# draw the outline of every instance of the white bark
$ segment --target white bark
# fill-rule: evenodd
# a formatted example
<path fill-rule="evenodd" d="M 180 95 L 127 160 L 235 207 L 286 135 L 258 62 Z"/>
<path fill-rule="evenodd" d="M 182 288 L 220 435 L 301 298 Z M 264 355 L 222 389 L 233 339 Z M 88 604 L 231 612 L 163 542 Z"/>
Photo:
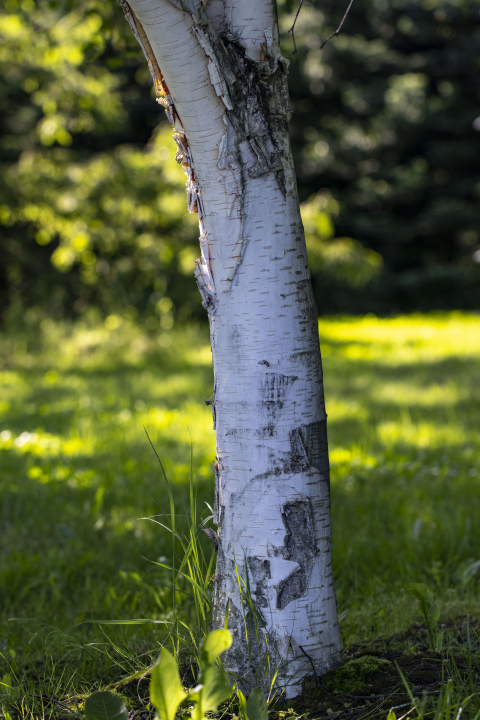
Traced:
<path fill-rule="evenodd" d="M 286 64 L 279 52 L 275 8 L 273 0 L 135 0 L 121 1 L 131 24 L 146 53 L 157 88 L 166 94 L 160 99 L 175 126 L 178 157 L 186 169 L 189 209 L 199 213 L 201 257 L 197 263 L 196 277 L 210 321 L 215 390 L 212 406 L 217 444 L 215 515 L 219 540 L 215 595 L 215 622 L 222 626 L 227 606 L 234 643 L 227 662 L 245 689 L 255 685 L 268 688 L 274 672 L 279 669 L 276 685 L 286 687 L 287 698 L 301 693 L 301 679 L 313 670 L 319 675 L 339 663 L 341 651 L 332 578 L 328 452 L 316 310 L 312 294 L 287 126 Z M 234 565 L 242 579 L 249 582 L 255 614 L 243 607 Z M 259 643 L 256 638 L 254 615 L 258 619 Z M 249 655 L 244 629 L 248 630 Z"/>

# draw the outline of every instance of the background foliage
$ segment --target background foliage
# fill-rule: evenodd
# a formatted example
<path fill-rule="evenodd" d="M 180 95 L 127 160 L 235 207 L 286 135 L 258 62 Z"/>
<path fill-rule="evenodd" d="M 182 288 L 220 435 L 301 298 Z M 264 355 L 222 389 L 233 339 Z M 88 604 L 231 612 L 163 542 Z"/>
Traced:
<path fill-rule="evenodd" d="M 356 311 L 387 308 L 404 309 L 459 306 L 479 307 L 480 220 L 480 169 L 477 160 L 480 147 L 480 89 L 476 78 L 479 72 L 480 4 L 477 0 L 356 0 L 340 35 L 320 50 L 321 41 L 337 27 L 347 4 L 326 0 L 305 5 L 299 17 L 297 34 L 298 60 L 291 65 L 291 90 L 295 111 L 292 121 L 292 135 L 301 197 L 305 199 L 324 185 L 338 202 L 337 231 L 380 253 L 386 265 L 382 280 L 356 296 Z M 334 297 L 334 311 L 351 308 L 351 292 L 344 297 Z M 284 18 L 284 29 L 291 23 L 292 16 Z M 320 306 L 330 303 L 324 292 Z"/>
<path fill-rule="evenodd" d="M 476 308 L 480 306 L 480 205 L 480 171 L 478 167 L 480 104 L 478 43 L 480 31 L 480 0 L 356 1 L 341 34 L 320 51 L 321 40 L 338 24 L 344 9 L 335 2 L 305 2 L 295 33 L 298 50 L 291 63 L 291 90 L 295 109 L 291 128 L 316 296 L 321 312 L 389 312 L 417 308 Z M 196 220 L 186 214 L 183 171 L 175 165 L 171 131 L 153 97 L 149 72 L 118 4 L 87 0 L 81 5 L 53 0 L 5 0 L 1 11 L 0 96 L 6 111 L 0 116 L 0 220 L 3 263 L 0 268 L 0 301 L 5 322 L 32 317 L 32 308 L 55 317 L 78 315 L 96 306 L 104 316 L 116 311 L 131 317 L 140 312 L 151 329 L 169 329 L 176 318 L 203 317 L 193 278 L 194 259 L 198 253 Z M 284 0 L 280 4 L 285 54 L 294 49 L 288 30 L 293 19 L 294 3 Z"/>

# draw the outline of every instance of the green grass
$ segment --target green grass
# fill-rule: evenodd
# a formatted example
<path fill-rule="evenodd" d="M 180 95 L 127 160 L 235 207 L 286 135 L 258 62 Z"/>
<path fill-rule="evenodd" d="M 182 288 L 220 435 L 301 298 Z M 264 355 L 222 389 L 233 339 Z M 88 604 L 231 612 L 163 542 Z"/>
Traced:
<path fill-rule="evenodd" d="M 201 500 L 210 498 L 209 485 L 214 446 L 211 413 L 203 401 L 211 393 L 212 381 L 207 335 L 191 331 L 175 336 L 175 344 L 166 349 L 128 323 L 115 327 L 112 317 L 106 327 L 58 328 L 46 321 L 42 325 L 42 334 L 2 340 L 0 457 L 1 487 L 0 520 L 2 528 L 1 599 L 2 617 L 32 617 L 64 627 L 92 618 L 167 617 L 171 609 L 170 577 L 148 561 L 170 556 L 171 542 L 155 523 L 138 519 L 169 513 L 168 497 L 159 466 L 145 434 L 144 426 L 159 452 L 175 491 L 180 515 L 187 512 L 190 471 L 190 432 L 192 437 L 194 472 L 199 484 Z"/>
<path fill-rule="evenodd" d="M 92 689 L 93 676 L 105 683 L 148 665 L 166 631 L 163 625 L 110 626 L 78 625 L 86 620 L 144 618 L 171 622 L 173 598 L 170 573 L 149 561 L 171 560 L 171 536 L 157 524 L 139 518 L 169 514 L 169 501 L 159 466 L 144 433 L 145 426 L 162 460 L 174 491 L 180 528 L 187 528 L 191 447 L 201 515 L 206 518 L 213 491 L 214 436 L 210 411 L 204 402 L 213 391 L 207 329 L 186 328 L 156 337 L 113 315 L 106 322 L 69 326 L 45 320 L 36 331 L 5 334 L 0 339 L 0 654 L 0 678 L 10 665 L 34 687 L 47 681 L 58 688 Z M 405 630 L 412 621 L 416 601 L 406 593 L 410 582 L 426 582 L 439 598 L 443 621 L 457 614 L 479 616 L 480 538 L 480 316 L 455 313 L 447 315 L 410 316 L 384 320 L 373 318 L 322 319 L 319 324 L 323 352 L 332 472 L 332 514 L 337 595 L 347 641 L 368 641 Z M 192 622 L 191 600 L 184 585 L 176 597 L 181 618 Z M 404 635 L 404 646 L 419 641 Z"/>
<path fill-rule="evenodd" d="M 405 592 L 409 582 L 426 582 L 442 599 L 445 613 L 478 612 L 476 580 L 480 574 L 480 522 L 480 317 L 455 313 L 450 315 L 414 316 L 383 320 L 372 318 L 321 321 L 320 325 L 325 367 L 325 380 L 332 472 L 332 515 L 334 538 L 334 566 L 340 611 L 348 610 L 351 621 L 359 624 L 358 634 L 365 636 L 398 631 L 410 621 L 413 601 Z"/>

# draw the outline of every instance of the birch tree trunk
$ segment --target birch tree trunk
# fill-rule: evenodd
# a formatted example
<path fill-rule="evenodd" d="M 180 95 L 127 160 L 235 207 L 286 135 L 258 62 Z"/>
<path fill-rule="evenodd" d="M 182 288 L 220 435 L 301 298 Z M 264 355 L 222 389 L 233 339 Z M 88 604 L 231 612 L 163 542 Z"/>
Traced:
<path fill-rule="evenodd" d="M 218 552 L 214 604 L 214 624 L 223 627 L 226 613 L 235 640 L 227 664 L 247 693 L 254 685 L 268 689 L 277 670 L 276 686 L 285 687 L 287 698 L 300 694 L 302 678 L 314 671 L 320 675 L 340 662 L 341 650 L 332 577 L 328 449 L 316 309 L 312 293 L 287 125 L 290 108 L 287 85 L 287 63 L 280 54 L 275 0 L 120 0 L 127 18 L 147 57 L 159 100 L 173 125 L 178 157 L 187 175 L 188 208 L 199 215 L 201 255 L 195 273 L 203 304 L 209 315 L 214 372 L 213 422 L 216 427 L 215 522 L 218 528 Z"/>

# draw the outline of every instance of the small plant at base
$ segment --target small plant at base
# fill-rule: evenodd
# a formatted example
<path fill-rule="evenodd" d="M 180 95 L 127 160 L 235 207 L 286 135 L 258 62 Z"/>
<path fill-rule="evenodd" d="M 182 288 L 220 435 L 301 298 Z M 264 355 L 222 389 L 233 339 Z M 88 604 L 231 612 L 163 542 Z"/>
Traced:
<path fill-rule="evenodd" d="M 180 704 L 187 699 L 196 701 L 191 713 L 192 720 L 204 720 L 206 712 L 215 712 L 219 705 L 230 697 L 232 690 L 225 671 L 222 666 L 217 664 L 218 657 L 232 645 L 232 636 L 228 630 L 214 630 L 207 635 L 202 645 L 199 659 L 200 663 L 199 684 L 189 692 L 185 691 L 182 685 L 177 664 L 173 656 L 166 648 L 162 648 L 159 661 L 152 670 L 150 685 L 150 698 L 157 711 L 157 719 L 162 720 L 174 720 Z M 128 712 L 121 698 L 108 691 L 92 693 L 85 702 L 85 720 L 128 720 Z M 245 720 L 267 720 L 267 716 L 261 712 L 263 706 L 257 692 L 253 699 L 249 698 L 246 704 L 250 708 L 248 718 L 245 714 Z M 266 709 L 266 699 L 263 695 L 264 705 Z"/>
<path fill-rule="evenodd" d="M 217 657 L 232 645 L 232 634 L 227 630 L 215 630 L 208 634 L 203 643 L 200 655 L 200 665 L 199 684 L 190 692 L 189 697 L 196 702 L 191 714 L 192 720 L 204 720 L 206 712 L 215 711 L 221 703 L 230 697 L 232 691 L 225 671 L 222 666 L 216 664 Z M 151 690 L 152 700 L 154 687 L 152 676 Z M 161 718 L 161 720 L 172 720 L 169 718 Z"/>
<path fill-rule="evenodd" d="M 253 689 L 247 700 L 241 690 L 237 688 L 236 692 L 238 698 L 240 714 L 243 720 L 268 720 L 268 709 L 266 697 L 262 690 L 257 688 Z"/>
<path fill-rule="evenodd" d="M 417 610 L 420 615 L 416 618 L 426 623 L 428 633 L 430 649 L 433 651 L 439 651 L 441 648 L 443 633 L 436 633 L 436 629 L 440 615 L 440 609 L 435 600 L 433 593 L 427 585 L 423 583 L 412 583 L 408 589 L 408 593 L 418 600 Z"/>

